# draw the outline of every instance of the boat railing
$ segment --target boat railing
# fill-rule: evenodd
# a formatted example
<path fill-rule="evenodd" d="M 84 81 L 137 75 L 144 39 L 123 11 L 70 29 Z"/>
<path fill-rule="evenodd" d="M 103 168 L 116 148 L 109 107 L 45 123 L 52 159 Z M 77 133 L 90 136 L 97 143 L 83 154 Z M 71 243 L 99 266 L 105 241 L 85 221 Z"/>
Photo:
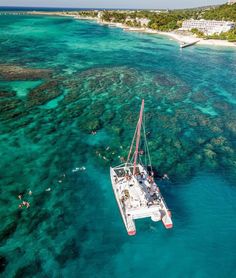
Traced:
<path fill-rule="evenodd" d="M 116 169 L 127 167 L 133 166 L 133 164 L 131 163 L 123 163 L 119 165 L 111 168 Z"/>

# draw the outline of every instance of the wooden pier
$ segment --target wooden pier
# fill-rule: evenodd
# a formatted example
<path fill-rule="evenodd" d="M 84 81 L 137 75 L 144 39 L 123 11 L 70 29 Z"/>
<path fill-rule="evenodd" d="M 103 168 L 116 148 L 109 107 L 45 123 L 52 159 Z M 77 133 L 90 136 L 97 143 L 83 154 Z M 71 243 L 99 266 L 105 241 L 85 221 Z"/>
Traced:
<path fill-rule="evenodd" d="M 194 45 L 198 42 L 200 41 L 198 40 L 195 41 L 187 43 L 185 42 L 180 44 L 180 48 L 184 48 Z"/>

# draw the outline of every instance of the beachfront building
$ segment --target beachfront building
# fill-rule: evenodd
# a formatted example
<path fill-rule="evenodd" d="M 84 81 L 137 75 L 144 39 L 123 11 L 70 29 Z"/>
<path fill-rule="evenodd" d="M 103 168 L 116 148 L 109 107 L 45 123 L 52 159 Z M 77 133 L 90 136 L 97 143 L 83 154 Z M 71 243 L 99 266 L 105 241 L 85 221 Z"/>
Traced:
<path fill-rule="evenodd" d="M 126 22 L 136 22 L 140 24 L 140 26 L 144 27 L 147 26 L 148 26 L 148 24 L 150 21 L 150 19 L 144 18 L 139 18 L 137 17 L 134 19 L 130 17 L 127 17 L 126 20 Z"/>
<path fill-rule="evenodd" d="M 148 24 L 150 21 L 150 19 L 144 18 L 136 18 L 136 21 L 140 23 L 142 27 L 143 26 L 148 26 Z"/>
<path fill-rule="evenodd" d="M 100 19 L 101 19 L 103 14 L 102 11 L 99 11 L 97 15 L 97 18 Z"/>
<path fill-rule="evenodd" d="M 202 20 L 195 20 L 191 19 L 189 20 L 185 20 L 182 25 L 182 29 L 181 27 L 180 30 L 187 30 L 198 29 L 198 30 L 203 32 L 206 35 L 219 34 L 223 32 L 226 32 L 230 30 L 235 27 L 235 23 L 234 22 L 224 21 L 210 20 L 206 20 L 200 19 Z"/>
<path fill-rule="evenodd" d="M 168 10 L 150 10 L 150 12 L 159 13 L 168 13 Z"/>

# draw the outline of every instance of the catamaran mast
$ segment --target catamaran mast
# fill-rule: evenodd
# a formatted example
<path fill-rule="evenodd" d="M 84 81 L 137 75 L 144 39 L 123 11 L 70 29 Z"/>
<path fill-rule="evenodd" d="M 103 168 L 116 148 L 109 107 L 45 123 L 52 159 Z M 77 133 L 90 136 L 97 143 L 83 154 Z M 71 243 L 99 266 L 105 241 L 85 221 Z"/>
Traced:
<path fill-rule="evenodd" d="M 136 173 L 136 166 L 138 153 L 139 145 L 140 137 L 140 133 L 142 122 L 143 113 L 144 107 L 144 98 L 142 101 L 140 112 L 138 123 L 138 127 L 136 141 L 136 146 L 134 158 L 134 162 L 133 175 L 137 174 Z"/>

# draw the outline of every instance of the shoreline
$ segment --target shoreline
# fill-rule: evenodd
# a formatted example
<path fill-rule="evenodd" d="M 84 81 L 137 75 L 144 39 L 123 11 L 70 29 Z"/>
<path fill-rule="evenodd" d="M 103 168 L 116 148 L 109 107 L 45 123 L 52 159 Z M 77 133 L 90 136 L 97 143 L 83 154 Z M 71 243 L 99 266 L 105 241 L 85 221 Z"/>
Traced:
<path fill-rule="evenodd" d="M 199 38 L 194 36 L 177 34 L 174 32 L 158 32 L 158 34 L 170 37 L 170 38 L 174 39 L 179 42 L 182 43 L 182 42 L 189 43 L 193 42 L 197 40 L 196 45 L 202 45 L 217 46 L 232 47 L 236 47 L 236 43 L 226 41 L 226 40 L 209 39 L 205 39 Z"/>
<path fill-rule="evenodd" d="M 41 15 L 56 16 L 73 17 L 74 19 L 85 20 L 93 20 L 97 22 L 98 24 L 103 25 L 107 25 L 111 27 L 115 27 L 123 29 L 125 31 L 131 32 L 135 32 L 151 34 L 155 34 L 168 37 L 180 43 L 191 43 L 195 41 L 196 41 L 196 45 L 202 45 L 226 47 L 236 47 L 236 42 L 229 42 L 225 40 L 209 39 L 205 39 L 199 38 L 193 35 L 185 35 L 176 33 L 176 31 L 166 32 L 158 31 L 148 28 L 140 27 L 131 27 L 121 23 L 109 22 L 103 21 L 96 17 L 85 17 L 78 15 L 65 12 L 57 12 L 31 11 L 33 12 L 26 11 L 25 14 L 32 15 Z"/>
<path fill-rule="evenodd" d="M 124 24 L 120 23 L 115 23 L 100 21 L 97 19 L 93 19 L 96 20 L 98 24 L 108 25 L 109 26 L 121 28 L 125 31 L 152 34 L 158 34 L 156 35 L 166 36 L 180 43 L 189 43 L 196 42 L 196 45 L 220 46 L 229 47 L 236 47 L 236 43 L 225 41 L 227 40 L 208 39 L 204 39 L 189 35 L 178 34 L 174 31 L 170 32 L 166 32 L 158 31 L 152 29 L 146 28 L 140 27 L 142 28 L 134 27 L 130 27 Z M 81 18 L 76 18 L 79 19 L 83 19 Z M 87 18 L 82 18 L 85 19 Z"/>

